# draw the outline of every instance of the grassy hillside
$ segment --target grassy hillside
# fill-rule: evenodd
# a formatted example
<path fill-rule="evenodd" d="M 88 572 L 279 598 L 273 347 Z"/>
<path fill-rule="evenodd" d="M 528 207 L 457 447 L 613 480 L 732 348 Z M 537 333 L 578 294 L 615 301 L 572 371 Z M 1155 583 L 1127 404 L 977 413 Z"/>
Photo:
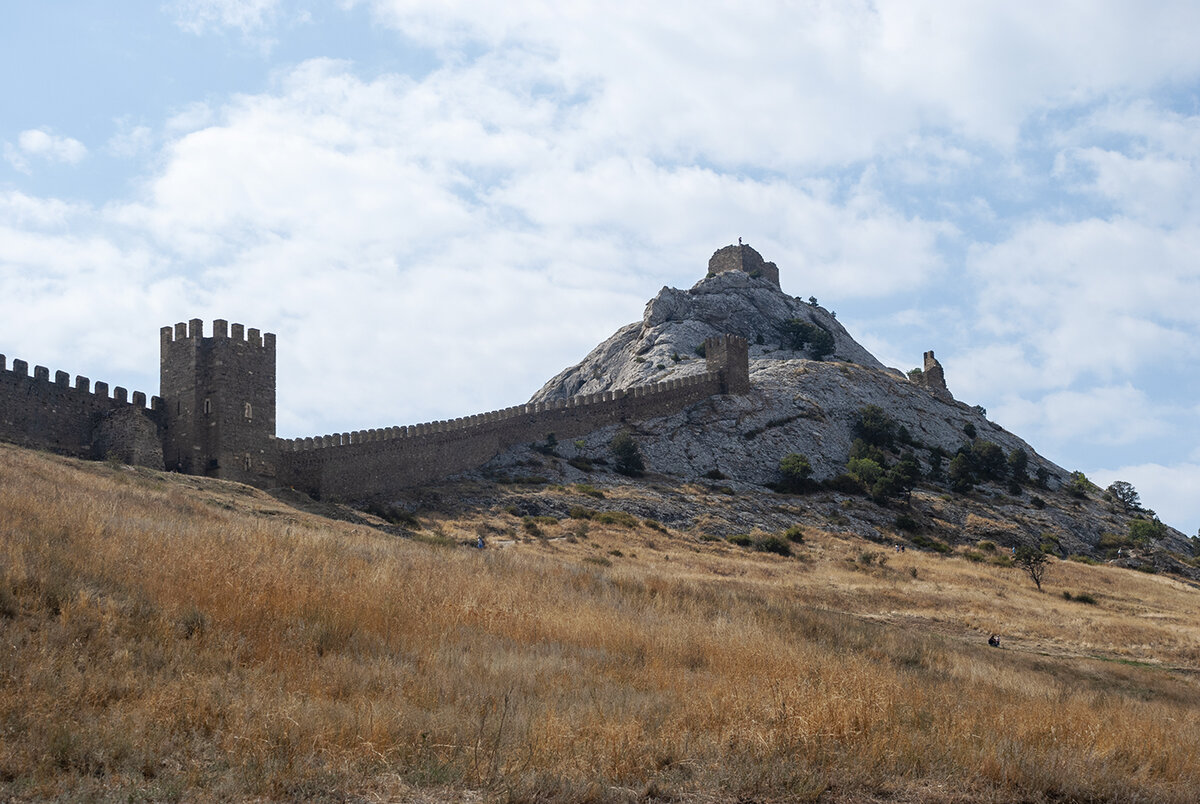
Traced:
<path fill-rule="evenodd" d="M 407 537 L 313 515 L 238 485 L 64 459 L 0 445 L 0 797 L 144 800 L 249 798 L 454 800 L 1193 801 L 1200 782 L 1200 593 L 1171 577 L 1055 560 L 1042 594 L 1018 570 L 958 555 L 894 551 L 809 527 L 788 556 L 759 552 L 629 518 L 528 520 L 500 511 L 420 517 Z M 991 630 L 1004 636 L 1000 650 L 985 644 Z M 489 549 L 463 547 L 486 532 Z M 609 491 L 611 503 L 637 489 Z"/>

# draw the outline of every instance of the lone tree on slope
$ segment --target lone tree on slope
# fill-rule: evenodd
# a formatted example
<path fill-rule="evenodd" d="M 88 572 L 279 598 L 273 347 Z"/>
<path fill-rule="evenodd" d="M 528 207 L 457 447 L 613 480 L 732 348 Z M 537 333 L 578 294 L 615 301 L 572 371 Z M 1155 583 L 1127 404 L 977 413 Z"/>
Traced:
<path fill-rule="evenodd" d="M 1105 490 L 1110 494 L 1114 501 L 1122 507 L 1125 512 L 1135 511 L 1140 508 L 1140 496 L 1132 484 L 1119 480 L 1114 482 Z"/>
<path fill-rule="evenodd" d="M 1048 556 L 1038 548 L 1027 546 L 1020 546 L 1017 550 L 1014 558 L 1015 562 L 1034 582 L 1039 592 L 1042 590 L 1042 584 L 1048 565 Z"/>
<path fill-rule="evenodd" d="M 623 430 L 615 436 L 610 444 L 610 451 L 614 458 L 616 463 L 615 467 L 618 472 L 625 475 L 635 477 L 640 476 L 644 470 L 644 462 L 639 446 L 629 430 Z"/>

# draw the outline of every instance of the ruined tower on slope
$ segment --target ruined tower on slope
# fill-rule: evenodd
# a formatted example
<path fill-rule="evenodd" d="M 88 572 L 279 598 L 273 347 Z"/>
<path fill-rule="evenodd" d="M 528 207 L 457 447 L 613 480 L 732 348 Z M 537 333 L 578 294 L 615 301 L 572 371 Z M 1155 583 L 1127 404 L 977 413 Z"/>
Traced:
<path fill-rule="evenodd" d="M 203 337 L 203 323 L 199 318 L 160 330 L 160 390 L 164 413 L 163 461 L 169 470 L 260 484 L 263 477 L 275 474 L 275 335 L 234 324 L 230 334 L 227 320 L 214 320 L 212 337 Z"/>
<path fill-rule="evenodd" d="M 947 401 L 952 401 L 953 397 L 947 387 L 943 368 L 932 350 L 924 353 L 923 369 L 915 378 L 918 384 L 928 389 L 934 396 Z"/>

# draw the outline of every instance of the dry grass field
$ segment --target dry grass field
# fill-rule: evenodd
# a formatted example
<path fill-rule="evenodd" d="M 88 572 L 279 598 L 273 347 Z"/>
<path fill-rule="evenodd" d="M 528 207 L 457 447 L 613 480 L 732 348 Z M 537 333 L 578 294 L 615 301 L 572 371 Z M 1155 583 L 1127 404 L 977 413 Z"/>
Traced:
<path fill-rule="evenodd" d="M 34 800 L 796 801 L 1191 802 L 1200 786 L 1200 591 L 1170 578 L 1071 562 L 1053 562 L 1042 594 L 1018 571 L 975 556 L 904 553 L 809 527 L 789 558 L 642 523 L 568 519 L 528 524 L 504 511 L 422 520 L 409 538 L 309 514 L 236 484 L 63 459 L 0 445 L 0 799 Z M 490 533 L 485 551 L 460 546 Z M 1004 637 L 1000 650 L 985 644 L 992 630 Z"/>

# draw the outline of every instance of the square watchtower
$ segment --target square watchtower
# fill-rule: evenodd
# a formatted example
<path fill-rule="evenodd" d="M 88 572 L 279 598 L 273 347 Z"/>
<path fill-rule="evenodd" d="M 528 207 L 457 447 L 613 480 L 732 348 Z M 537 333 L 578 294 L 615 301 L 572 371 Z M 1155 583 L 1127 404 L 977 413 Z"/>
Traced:
<path fill-rule="evenodd" d="M 214 320 L 212 337 L 203 337 L 203 323 L 199 318 L 160 330 L 160 395 L 163 401 L 165 428 L 163 443 L 165 468 L 190 474 L 205 475 L 263 486 L 275 473 L 276 379 L 275 335 L 233 324 L 231 333 L 227 320 Z"/>

